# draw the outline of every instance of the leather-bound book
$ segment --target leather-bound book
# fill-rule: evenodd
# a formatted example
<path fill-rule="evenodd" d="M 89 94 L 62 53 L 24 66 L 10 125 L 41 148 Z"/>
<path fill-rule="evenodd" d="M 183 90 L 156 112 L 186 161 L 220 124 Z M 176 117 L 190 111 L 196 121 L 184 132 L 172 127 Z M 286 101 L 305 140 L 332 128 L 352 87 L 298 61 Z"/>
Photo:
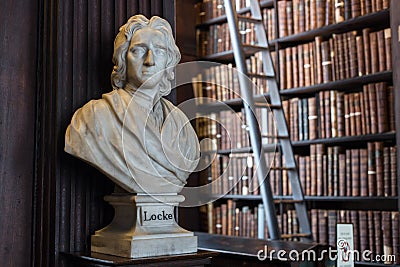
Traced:
<path fill-rule="evenodd" d="M 334 0 L 335 2 L 334 7 L 335 5 L 335 14 L 334 19 L 335 17 L 335 23 L 337 23 L 341 22 L 345 20 L 345 1 L 343 0 Z"/>
<path fill-rule="evenodd" d="M 375 84 L 376 94 L 377 117 L 377 123 L 378 133 L 382 133 L 388 131 L 388 122 L 387 109 L 388 103 L 387 94 L 386 83 L 382 82 Z"/>
<path fill-rule="evenodd" d="M 368 84 L 368 93 L 369 105 L 370 125 L 370 133 L 374 134 L 378 133 L 378 121 L 377 106 L 376 91 L 375 84 Z"/>
<path fill-rule="evenodd" d="M 310 97 L 312 98 L 308 98 L 308 116 L 309 134 L 309 138 L 310 140 L 317 139 L 318 135 L 318 116 L 317 112 L 316 99 L 315 97 Z"/>
<path fill-rule="evenodd" d="M 391 168 L 391 172 L 390 170 L 391 176 L 391 196 L 397 196 L 398 192 L 398 188 L 397 171 L 397 147 L 395 146 L 391 147 L 390 148 L 390 159 L 391 165 L 390 163 Z"/>
<path fill-rule="evenodd" d="M 371 55 L 370 36 L 370 28 L 365 28 L 362 30 L 363 36 L 364 53 L 365 59 L 365 74 L 371 74 Z"/>
<path fill-rule="evenodd" d="M 316 72 L 315 81 L 318 85 L 319 84 L 323 82 L 322 62 L 321 48 L 322 44 L 322 37 L 320 36 L 316 36 L 315 38 L 314 47 L 315 57 L 314 55 L 315 65 L 315 74 Z"/>
<path fill-rule="evenodd" d="M 330 138 L 332 137 L 332 133 L 331 114 L 331 96 L 330 91 L 324 91 L 324 105 L 325 123 L 325 138 Z"/>
<path fill-rule="evenodd" d="M 352 77 L 357 77 L 358 75 L 357 51 L 356 36 L 357 32 L 356 31 L 352 31 L 347 34 L 348 38 L 347 37 L 348 43 L 349 62 L 350 68 L 350 76 L 348 76 L 349 78 Z"/>
<path fill-rule="evenodd" d="M 346 153 L 346 187 L 347 185 L 346 192 L 346 196 L 352 196 L 353 177 L 352 168 L 352 151 L 351 149 L 347 149 L 345 153 Z"/>
<path fill-rule="evenodd" d="M 297 56 L 297 47 L 295 46 L 291 48 L 288 49 L 291 49 L 292 69 L 291 67 L 292 77 L 292 87 L 295 88 L 299 87 L 299 62 Z"/>
<path fill-rule="evenodd" d="M 318 181 L 318 173 L 317 168 L 318 170 L 317 163 L 317 146 L 313 144 L 311 145 L 310 146 L 310 195 L 313 196 L 317 195 L 317 184 L 320 182 L 322 185 L 322 181 Z"/>
<path fill-rule="evenodd" d="M 339 196 L 346 196 L 347 181 L 346 176 L 346 154 L 340 152 L 339 157 Z"/>
<path fill-rule="evenodd" d="M 351 15 L 353 18 L 361 15 L 361 1 L 363 0 L 352 0 L 350 1 L 351 7 Z"/>
<path fill-rule="evenodd" d="M 371 142 L 370 141 L 367 145 L 368 153 L 368 195 L 371 196 L 376 196 L 377 194 L 376 170 L 375 149 L 375 143 Z"/>
<path fill-rule="evenodd" d="M 325 117 L 324 98 L 324 92 L 322 91 L 321 90 L 318 94 L 318 116 L 318 137 L 321 138 L 325 138 Z"/>
<path fill-rule="evenodd" d="M 292 1 L 287 1 L 286 4 L 286 17 L 287 31 L 287 35 L 293 35 L 294 33 L 294 15 Z"/>
<path fill-rule="evenodd" d="M 392 56 L 391 37 L 391 30 L 392 29 L 388 28 L 384 30 L 384 36 L 385 54 L 385 58 L 386 70 L 392 70 Z"/>
<path fill-rule="evenodd" d="M 375 156 L 376 176 L 376 190 L 377 196 L 383 196 L 384 194 L 384 186 L 383 167 L 383 143 L 381 142 L 375 142 Z"/>
<path fill-rule="evenodd" d="M 316 183 L 311 185 L 312 191 L 312 195 L 315 195 L 320 196 L 324 195 L 324 186 L 326 183 L 326 176 L 324 172 L 325 170 L 323 167 L 323 156 L 325 153 L 325 148 L 324 144 L 316 144 L 316 172 Z M 327 148 L 331 150 L 331 147 Z"/>
<path fill-rule="evenodd" d="M 360 149 L 360 196 L 368 196 L 368 150 L 366 149 Z"/>
<path fill-rule="evenodd" d="M 292 50 L 290 47 L 285 49 L 285 53 L 286 59 L 285 58 L 286 67 L 286 85 L 285 83 L 286 88 L 293 88 L 293 71 L 294 73 L 293 66 L 293 57 Z"/>
<path fill-rule="evenodd" d="M 305 21 L 306 17 L 305 12 L 305 1 L 307 0 L 299 0 L 298 10 L 299 28 L 299 33 L 302 32 L 306 31 Z"/>
<path fill-rule="evenodd" d="M 391 172 L 390 161 L 390 147 L 385 146 L 383 149 L 383 194 L 386 198 L 387 197 L 391 196 L 391 177 L 390 170 Z"/>
<path fill-rule="evenodd" d="M 334 23 L 334 1 L 336 0 L 327 0 L 323 2 L 325 2 L 325 7 L 326 9 L 325 14 L 326 12 L 325 19 L 325 25 L 329 25 Z"/>
<path fill-rule="evenodd" d="M 366 251 L 368 248 L 369 250 L 369 239 L 368 222 L 367 211 L 359 211 L 359 226 L 360 232 L 359 230 L 360 244 L 360 251 Z"/>
<path fill-rule="evenodd" d="M 379 52 L 378 43 L 377 32 L 372 32 L 369 34 L 370 40 L 370 44 L 371 62 L 371 73 L 374 73 L 379 72 Z"/>
<path fill-rule="evenodd" d="M 352 172 L 352 196 L 360 196 L 360 153 L 359 149 L 353 149 L 352 148 L 351 153 L 352 161 L 351 159 Z"/>
<path fill-rule="evenodd" d="M 385 255 L 387 259 L 388 258 L 390 257 L 388 256 L 393 254 L 392 233 L 391 212 L 383 211 L 382 214 L 382 225 L 383 251 L 383 255 Z M 390 264 L 395 263 L 389 259 L 384 262 L 386 264 Z"/>
<path fill-rule="evenodd" d="M 364 134 L 370 134 L 371 132 L 371 127 L 370 112 L 369 93 L 369 87 L 368 85 L 364 85 L 363 88 L 363 99 L 364 105 L 363 112 L 365 123 L 365 130 Z"/>
<path fill-rule="evenodd" d="M 280 89 L 285 89 L 289 87 L 287 87 L 286 74 L 286 55 L 286 51 L 285 49 L 281 49 L 280 51 L 279 49 L 279 81 Z"/>
<path fill-rule="evenodd" d="M 322 75 L 322 80 L 323 81 L 319 80 L 319 83 L 323 82 L 324 83 L 332 81 L 332 63 L 330 54 L 331 54 L 330 48 L 329 41 L 325 41 L 321 42 L 321 62 L 317 64 L 320 64 L 320 68 L 322 68 L 322 73 L 318 73 L 318 68 L 317 70 L 317 77 L 321 77 Z M 317 39 L 316 42 L 317 44 Z"/>
<path fill-rule="evenodd" d="M 374 211 L 374 226 L 375 242 L 374 240 L 375 247 L 373 251 L 377 255 L 382 255 L 383 253 L 382 235 L 383 236 L 382 230 L 382 226 L 381 211 Z"/>
<path fill-rule="evenodd" d="M 324 26 L 325 24 L 326 18 L 325 20 L 326 14 L 326 0 L 316 0 L 316 27 L 319 28 Z"/>
<path fill-rule="evenodd" d="M 356 44 L 357 62 L 357 67 L 358 71 L 357 75 L 360 76 L 366 75 L 365 74 L 365 59 L 363 41 L 363 37 L 361 36 L 356 36 Z"/>
<path fill-rule="evenodd" d="M 279 37 L 284 37 L 288 35 L 287 22 L 288 19 L 287 16 L 286 6 L 288 1 L 284 0 L 280 0 L 282 1 L 278 1 L 278 9 L 279 27 Z"/>
<path fill-rule="evenodd" d="M 344 136 L 345 132 L 345 117 L 344 104 L 345 106 L 344 99 L 344 92 L 337 92 L 336 95 L 336 108 L 337 132 L 337 136 L 340 137 Z"/>

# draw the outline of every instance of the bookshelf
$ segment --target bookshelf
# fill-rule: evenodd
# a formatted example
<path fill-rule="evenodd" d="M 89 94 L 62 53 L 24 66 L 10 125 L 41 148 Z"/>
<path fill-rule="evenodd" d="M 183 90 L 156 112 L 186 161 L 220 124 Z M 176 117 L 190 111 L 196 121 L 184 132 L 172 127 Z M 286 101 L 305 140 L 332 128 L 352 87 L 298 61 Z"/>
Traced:
<path fill-rule="evenodd" d="M 261 6 L 274 16 L 272 25 L 265 24 L 265 28 L 273 33 L 275 37 L 269 41 L 271 51 L 275 51 L 275 62 L 276 70 L 281 76 L 281 98 L 288 102 L 314 98 L 316 103 L 323 102 L 326 96 L 331 97 L 331 93 L 345 95 L 349 98 L 343 102 L 347 109 L 343 117 L 341 134 L 333 133 L 322 118 L 333 123 L 333 118 L 325 114 L 324 106 L 315 105 L 317 120 L 316 128 L 325 125 L 328 129 L 315 129 L 315 134 L 306 138 L 292 135 L 292 144 L 299 158 L 314 157 L 319 159 L 309 163 L 308 170 L 314 173 L 308 182 L 314 184 L 328 184 L 335 180 L 336 189 L 318 188 L 307 190 L 307 185 L 303 185 L 312 221 L 315 241 L 329 244 L 334 246 L 332 228 L 335 222 L 352 222 L 356 227 L 357 249 L 371 248 L 378 253 L 397 253 L 397 260 L 396 264 L 400 264 L 399 245 L 400 178 L 399 136 L 400 124 L 400 110 L 393 107 L 400 105 L 400 69 L 398 27 L 400 20 L 396 17 L 400 10 L 399 3 L 392 1 L 359 0 L 343 1 L 343 10 L 336 10 L 332 0 L 332 10 L 326 12 L 323 24 L 315 11 L 310 11 L 309 26 L 301 26 L 295 17 L 287 19 L 294 11 L 294 4 L 309 2 L 316 5 L 321 2 L 329 3 L 331 1 L 271 0 L 261 2 Z M 277 210 L 280 215 L 281 230 L 283 233 L 296 225 L 288 226 L 288 217 L 292 222 L 296 221 L 280 203 L 290 195 L 290 189 L 284 173 L 271 173 L 271 182 L 276 184 L 275 190 Z M 314 69 L 304 70 L 303 75 L 314 75 L 313 80 L 308 81 L 286 81 L 298 75 L 293 72 L 288 74 L 287 68 L 297 69 L 301 65 L 298 61 L 295 68 L 281 51 L 292 51 L 297 57 L 303 50 L 297 48 L 308 44 L 315 58 L 308 58 L 308 65 L 314 65 Z M 256 194 L 239 194 L 232 192 L 220 198 L 215 207 L 226 205 L 227 201 L 234 202 L 240 210 L 244 207 L 246 212 L 249 206 L 253 217 L 257 217 L 255 209 L 262 198 Z M 212 27 L 219 25 L 213 33 L 215 37 L 226 22 L 226 17 L 223 12 L 205 19 L 198 19 L 196 28 L 200 42 L 205 39 L 200 34 L 205 33 Z M 229 49 L 212 53 L 206 53 L 200 48 L 199 58 L 226 63 L 233 63 L 233 52 Z M 377 102 L 382 100 L 371 98 L 370 91 L 377 91 L 380 86 L 385 87 L 385 115 L 380 118 Z M 335 55 L 335 59 L 329 64 L 322 64 L 321 45 L 323 41 Z M 232 153 L 251 153 L 251 147 L 218 150 L 220 157 L 228 156 Z M 222 99 L 223 103 L 238 111 L 242 104 L 240 98 Z M 372 239 L 361 242 L 360 228 L 365 226 Z M 222 105 L 217 103 L 212 103 L 203 109 L 218 113 Z M 339 189 L 340 178 L 346 179 L 348 187 L 360 187 L 354 190 Z M 286 110 L 288 125 L 294 117 L 299 121 L 299 116 Z M 361 12 L 345 5 L 345 2 L 360 4 Z M 360 113 L 363 119 L 353 118 L 344 118 L 349 113 Z M 351 104 L 358 101 L 365 104 L 355 111 Z M 354 55 L 361 50 L 371 52 L 358 58 Z M 339 172 L 340 161 L 347 167 L 341 175 Z M 335 105 L 330 103 L 336 99 L 327 98 L 330 112 Z M 251 42 L 248 46 L 249 56 L 256 44 Z M 202 211 L 206 216 L 210 217 L 212 207 Z M 361 189 L 366 180 L 371 181 L 368 189 Z M 256 97 L 268 99 L 268 93 L 260 93 Z M 248 8 L 242 8 L 238 13 L 246 15 Z M 368 43 L 369 37 L 376 41 L 375 46 Z M 369 120 L 369 131 L 357 124 L 366 125 Z M 217 0 L 211 1 L 207 5 L 222 3 Z M 298 131 L 300 125 L 292 126 L 293 131 Z M 362 44 L 358 51 L 356 46 L 350 47 L 354 44 Z M 373 100 L 376 108 L 371 114 Z M 388 227 L 388 220 L 384 221 L 389 215 L 391 219 Z M 315 152 L 318 148 L 323 149 L 322 153 Z M 289 21 L 292 26 L 282 26 Z M 368 165 L 368 160 L 376 163 Z M 299 161 L 299 169 L 304 169 Z M 388 193 L 384 187 L 390 186 Z M 359 265 L 369 265 L 365 261 Z M 379 123 L 387 124 L 380 128 Z M 320 55 L 317 63 L 316 53 Z M 367 178 L 373 172 L 373 178 Z M 328 72 L 329 78 L 323 77 Z M 341 151 L 330 155 L 335 150 Z M 379 54 L 382 49 L 387 52 Z M 388 236 L 394 237 L 390 242 Z M 350 67 L 351 60 L 355 65 Z M 359 131 L 351 130 L 358 127 Z M 366 161 L 368 166 L 362 166 Z M 383 148 L 378 151 L 375 147 Z M 334 67 L 326 68 L 330 64 Z M 311 107 L 307 101 L 307 108 Z M 286 8 L 290 5 L 292 10 Z M 372 243 L 379 244 L 374 247 Z"/>

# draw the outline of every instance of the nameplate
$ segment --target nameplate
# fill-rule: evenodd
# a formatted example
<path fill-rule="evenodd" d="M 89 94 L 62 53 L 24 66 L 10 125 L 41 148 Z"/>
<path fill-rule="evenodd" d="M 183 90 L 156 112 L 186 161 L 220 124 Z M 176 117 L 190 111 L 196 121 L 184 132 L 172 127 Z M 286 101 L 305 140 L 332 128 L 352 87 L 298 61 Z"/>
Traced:
<path fill-rule="evenodd" d="M 174 223 L 174 216 L 173 211 L 174 211 L 173 207 L 163 206 L 159 206 L 157 207 L 141 207 L 141 225 L 146 226 L 155 226 L 166 225 L 170 225 Z"/>

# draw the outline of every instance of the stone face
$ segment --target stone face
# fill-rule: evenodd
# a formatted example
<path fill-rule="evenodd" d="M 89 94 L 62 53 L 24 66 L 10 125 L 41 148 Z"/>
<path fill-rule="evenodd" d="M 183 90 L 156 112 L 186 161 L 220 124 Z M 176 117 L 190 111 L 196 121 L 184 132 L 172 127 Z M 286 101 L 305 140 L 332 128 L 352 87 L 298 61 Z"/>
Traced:
<path fill-rule="evenodd" d="M 180 254 L 197 252 L 197 237 L 192 233 L 182 228 L 176 223 L 174 215 L 174 209 L 178 204 L 184 200 L 183 196 L 177 195 L 158 195 L 156 199 L 150 196 L 146 195 L 118 194 L 120 195 L 112 195 L 105 198 L 115 209 L 115 215 L 113 221 L 106 227 L 96 232 L 91 239 L 91 251 L 101 253 L 114 255 L 123 257 L 132 258 Z"/>

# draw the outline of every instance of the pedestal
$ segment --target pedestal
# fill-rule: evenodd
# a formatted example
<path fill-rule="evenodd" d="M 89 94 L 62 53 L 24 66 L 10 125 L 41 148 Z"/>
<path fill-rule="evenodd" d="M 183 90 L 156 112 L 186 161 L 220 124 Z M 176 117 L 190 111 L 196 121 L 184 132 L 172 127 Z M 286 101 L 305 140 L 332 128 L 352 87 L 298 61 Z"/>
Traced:
<path fill-rule="evenodd" d="M 105 197 L 105 200 L 111 204 L 115 210 L 114 220 L 106 227 L 96 232 L 91 238 L 91 251 L 94 252 L 129 258 L 135 258 L 192 253 L 197 252 L 197 238 L 194 234 L 180 227 L 176 222 L 174 214 L 174 209 L 180 202 L 184 201 L 184 197 L 180 195 L 158 195 L 153 197 L 148 195 L 117 194 Z"/>

